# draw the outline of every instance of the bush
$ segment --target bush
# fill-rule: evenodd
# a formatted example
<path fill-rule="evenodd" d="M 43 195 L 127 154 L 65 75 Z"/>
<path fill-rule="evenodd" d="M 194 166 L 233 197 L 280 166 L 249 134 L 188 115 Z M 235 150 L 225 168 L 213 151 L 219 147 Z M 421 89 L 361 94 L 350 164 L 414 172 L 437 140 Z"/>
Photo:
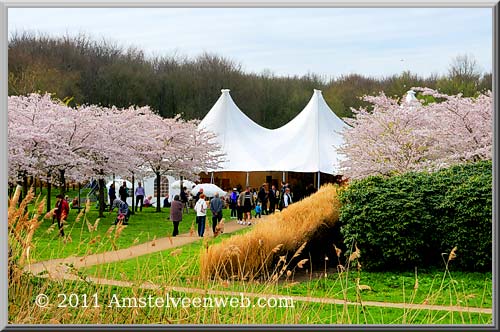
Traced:
<path fill-rule="evenodd" d="M 433 173 L 407 173 L 403 175 L 386 178 L 380 177 L 371 177 L 353 182 L 339 195 L 342 206 L 340 215 L 341 229 L 346 244 L 356 242 L 361 251 L 365 267 L 372 270 L 387 269 L 407 269 L 417 266 L 422 267 L 443 266 L 443 260 L 448 260 L 447 254 L 457 245 L 457 256 L 452 264 L 463 270 L 492 270 L 492 161 L 481 162 L 459 165 Z"/>

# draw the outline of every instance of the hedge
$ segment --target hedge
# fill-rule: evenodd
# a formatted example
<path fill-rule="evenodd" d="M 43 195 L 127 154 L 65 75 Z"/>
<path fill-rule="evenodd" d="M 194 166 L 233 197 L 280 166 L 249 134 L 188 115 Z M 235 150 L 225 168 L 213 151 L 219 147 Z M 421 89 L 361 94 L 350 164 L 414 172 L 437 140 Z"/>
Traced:
<path fill-rule="evenodd" d="M 472 271 L 492 269 L 492 164 L 490 160 L 456 166 L 433 173 L 407 173 L 403 175 L 386 178 L 380 177 L 371 177 L 353 182 L 339 195 L 342 205 L 340 214 L 341 230 L 346 244 L 356 242 L 361 252 L 365 268 L 373 270 L 401 269 L 405 270 L 416 267 L 442 267 L 448 258 L 448 253 L 456 246 L 456 258 L 450 263 L 459 269 Z"/>

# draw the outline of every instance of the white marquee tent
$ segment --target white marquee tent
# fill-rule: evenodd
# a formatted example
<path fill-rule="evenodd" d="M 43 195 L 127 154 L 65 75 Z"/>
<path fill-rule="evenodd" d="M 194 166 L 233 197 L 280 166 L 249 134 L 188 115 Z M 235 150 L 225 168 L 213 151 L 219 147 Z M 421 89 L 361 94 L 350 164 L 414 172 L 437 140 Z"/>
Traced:
<path fill-rule="evenodd" d="M 277 129 L 271 130 L 257 124 L 249 118 L 239 109 L 230 96 L 229 91 L 225 89 L 210 111 L 200 123 L 199 128 L 211 131 L 216 134 L 216 138 L 226 156 L 225 161 L 217 171 L 282 171 L 305 172 L 321 172 L 331 174 L 338 174 L 340 157 L 337 152 L 337 148 L 341 145 L 343 141 L 341 133 L 347 126 L 329 107 L 323 97 L 320 90 L 315 90 L 311 99 L 304 109 L 293 119 L 285 125 Z"/>

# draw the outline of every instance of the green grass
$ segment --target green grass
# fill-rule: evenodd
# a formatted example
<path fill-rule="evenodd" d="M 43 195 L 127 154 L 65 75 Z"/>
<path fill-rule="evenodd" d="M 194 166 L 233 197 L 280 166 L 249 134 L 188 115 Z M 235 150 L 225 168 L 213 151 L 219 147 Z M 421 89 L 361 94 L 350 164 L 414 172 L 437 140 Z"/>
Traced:
<path fill-rule="evenodd" d="M 112 212 L 105 212 L 105 217 L 100 219 L 96 231 L 90 231 L 85 218 L 75 222 L 78 213 L 77 209 L 71 209 L 65 227 L 65 239 L 60 237 L 56 227 L 52 226 L 52 220 L 45 219 L 35 234 L 34 239 L 35 248 L 32 252 L 31 262 L 74 256 L 82 256 L 86 254 L 103 252 L 115 249 L 113 245 L 105 234 L 114 223 L 117 214 L 116 209 Z M 163 237 L 171 236 L 173 229 L 173 224 L 167 219 L 170 214 L 170 208 L 162 208 L 161 212 L 157 214 L 155 206 L 137 212 L 130 217 L 128 225 L 115 242 L 117 250 Z M 196 217 L 195 212 L 190 208 L 189 214 L 185 214 L 179 226 L 180 233 L 188 233 Z M 98 218 L 98 210 L 94 201 L 85 217 L 92 226 Z M 228 221 L 230 214 L 230 209 L 223 210 L 223 215 Z M 77 192 L 69 191 L 69 197 L 74 197 Z M 52 204 L 55 204 L 55 194 L 53 190 Z M 211 221 L 211 215 L 209 211 L 207 218 Z"/>
<path fill-rule="evenodd" d="M 200 254 L 207 244 L 210 245 L 217 243 L 235 234 L 241 234 L 249 231 L 252 227 L 248 227 L 229 234 L 225 233 L 215 238 L 209 238 L 202 241 L 197 241 L 189 244 L 164 251 L 157 252 L 118 262 L 88 267 L 80 270 L 83 275 L 90 275 L 108 279 L 116 279 L 129 281 L 144 280 L 161 283 L 168 283 L 173 285 L 194 286 L 200 286 L 199 274 Z"/>
<path fill-rule="evenodd" d="M 109 279 L 116 279 L 132 281 L 141 280 L 146 280 L 163 285 L 174 285 L 188 287 L 196 287 L 225 290 L 305 296 L 336 298 L 356 302 L 359 296 L 365 301 L 395 302 L 402 303 L 424 303 L 444 305 L 455 305 L 491 308 L 492 304 L 492 273 L 458 272 L 449 272 L 435 270 L 418 273 L 418 289 L 414 291 L 415 281 L 415 273 L 373 272 L 362 271 L 358 276 L 357 271 L 341 274 L 329 272 L 327 278 L 318 277 L 319 271 L 309 275 L 298 269 L 293 270 L 299 274 L 277 284 L 250 282 L 220 282 L 216 281 L 205 284 L 199 277 L 199 254 L 207 244 L 199 241 L 185 246 L 180 249 L 175 248 L 165 251 L 150 254 L 123 261 L 95 266 L 82 270 L 82 273 Z M 359 276 L 361 285 L 366 285 L 371 288 L 357 292 L 356 280 Z M 217 243 L 230 234 L 209 240 L 208 245 Z M 294 280 L 295 276 L 299 282 Z"/>
<path fill-rule="evenodd" d="M 121 287 L 91 284 L 80 281 L 58 281 L 29 277 L 24 277 L 18 283 L 14 284 L 9 292 L 9 323 L 16 324 L 216 324 L 229 324 L 240 325 L 251 324 L 282 325 L 295 324 L 320 324 L 357 325 L 375 324 L 394 325 L 411 325 L 492 324 L 492 317 L 488 314 L 474 314 L 443 311 L 409 310 L 391 308 L 350 306 L 314 303 L 295 301 L 287 307 L 258 307 L 256 298 L 250 296 L 250 307 L 187 307 L 183 308 L 146 306 L 142 308 L 119 307 L 113 304 L 113 296 L 120 298 L 129 297 L 160 298 L 171 297 L 192 299 L 196 297 L 222 298 L 228 300 L 230 296 L 222 296 L 179 292 L 165 289 L 147 290 L 136 287 Z M 79 306 L 60 307 L 61 299 L 60 294 L 77 294 L 80 300 Z M 41 308 L 34 305 L 37 294 L 47 294 L 51 305 Z M 88 308 L 82 308 L 82 297 L 85 293 L 90 300 L 95 293 L 97 293 L 99 307 L 94 308 L 92 299 Z"/>
<path fill-rule="evenodd" d="M 136 308 L 124 308 L 108 307 L 112 295 L 141 297 L 148 296 L 164 297 L 167 293 L 171 296 L 192 298 L 196 296 L 204 297 L 207 290 L 214 290 L 274 294 L 278 296 L 290 296 L 294 295 L 344 299 L 351 302 L 368 301 L 411 303 L 421 303 L 427 299 L 429 304 L 455 305 L 492 308 L 492 273 L 477 273 L 455 272 L 451 263 L 450 271 L 422 271 L 418 273 L 419 288 L 414 293 L 415 273 L 409 273 L 350 271 L 348 276 L 329 271 L 327 277 L 317 278 L 323 271 L 316 271 L 309 275 L 302 269 L 291 267 L 292 273 L 289 279 L 278 283 L 262 282 L 242 282 L 234 280 L 213 280 L 206 282 L 199 278 L 200 252 L 210 245 L 217 243 L 233 234 L 224 234 L 214 239 L 209 238 L 180 247 L 127 260 L 74 271 L 82 279 L 55 281 L 24 274 L 9 281 L 9 323 L 16 324 L 238 324 L 382 324 L 387 325 L 492 324 L 492 315 L 464 313 L 446 311 L 412 310 L 353 305 L 322 304 L 296 301 L 293 308 L 193 308 L 154 307 Z M 35 247 L 31 252 L 38 260 L 110 250 L 114 245 L 105 235 L 109 227 L 113 223 L 116 213 L 109 214 L 101 220 L 96 231 L 90 232 L 83 219 L 75 223 L 76 211 L 70 213 L 67 232 L 73 241 L 64 241 L 58 237 L 57 230 L 47 233 L 51 223 L 45 220 L 36 234 Z M 155 213 L 152 208 L 132 216 L 129 226 L 125 228 L 115 244 L 120 249 L 152 239 L 170 235 L 173 225 L 167 221 L 168 209 L 163 209 L 163 213 Z M 59 294 L 86 294 L 90 296 L 98 293 L 100 308 L 58 307 Z M 83 280 L 88 275 L 94 275 L 104 278 L 132 281 L 133 287 L 123 287 L 95 284 Z M 44 309 L 34 305 L 37 294 L 48 294 L 52 304 Z M 182 286 L 202 289 L 201 294 L 185 293 L 171 290 L 171 286 Z M 195 214 L 186 215 L 181 225 L 181 233 L 187 233 Z M 161 286 L 154 290 L 142 289 L 140 283 L 150 281 Z M 93 225 L 98 211 L 93 207 L 86 216 Z M 360 278 L 359 284 L 370 286 L 369 290 L 357 291 L 355 278 Z M 102 239 L 91 245 L 89 241 L 98 237 Z M 248 232 L 252 227 L 248 227 L 237 232 Z"/>

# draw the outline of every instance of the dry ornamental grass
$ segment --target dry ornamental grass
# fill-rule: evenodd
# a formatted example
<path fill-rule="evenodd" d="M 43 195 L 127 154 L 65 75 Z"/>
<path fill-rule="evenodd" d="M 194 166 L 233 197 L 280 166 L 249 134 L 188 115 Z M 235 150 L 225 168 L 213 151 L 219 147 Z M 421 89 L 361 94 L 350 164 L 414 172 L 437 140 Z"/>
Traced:
<path fill-rule="evenodd" d="M 258 278 L 275 279 L 285 272 L 288 266 L 285 262 L 278 261 L 277 265 L 273 270 L 273 262 L 277 261 L 279 256 L 285 256 L 289 253 L 294 253 L 292 259 L 298 257 L 308 241 L 310 241 L 318 228 L 325 225 L 332 226 L 338 221 L 340 205 L 337 194 L 338 187 L 330 184 L 324 186 L 316 193 L 302 200 L 291 205 L 279 213 L 267 217 L 261 222 L 255 224 L 255 228 L 246 234 L 234 236 L 216 245 L 209 246 L 201 255 L 201 276 L 206 279 L 214 278 L 247 280 Z"/>

